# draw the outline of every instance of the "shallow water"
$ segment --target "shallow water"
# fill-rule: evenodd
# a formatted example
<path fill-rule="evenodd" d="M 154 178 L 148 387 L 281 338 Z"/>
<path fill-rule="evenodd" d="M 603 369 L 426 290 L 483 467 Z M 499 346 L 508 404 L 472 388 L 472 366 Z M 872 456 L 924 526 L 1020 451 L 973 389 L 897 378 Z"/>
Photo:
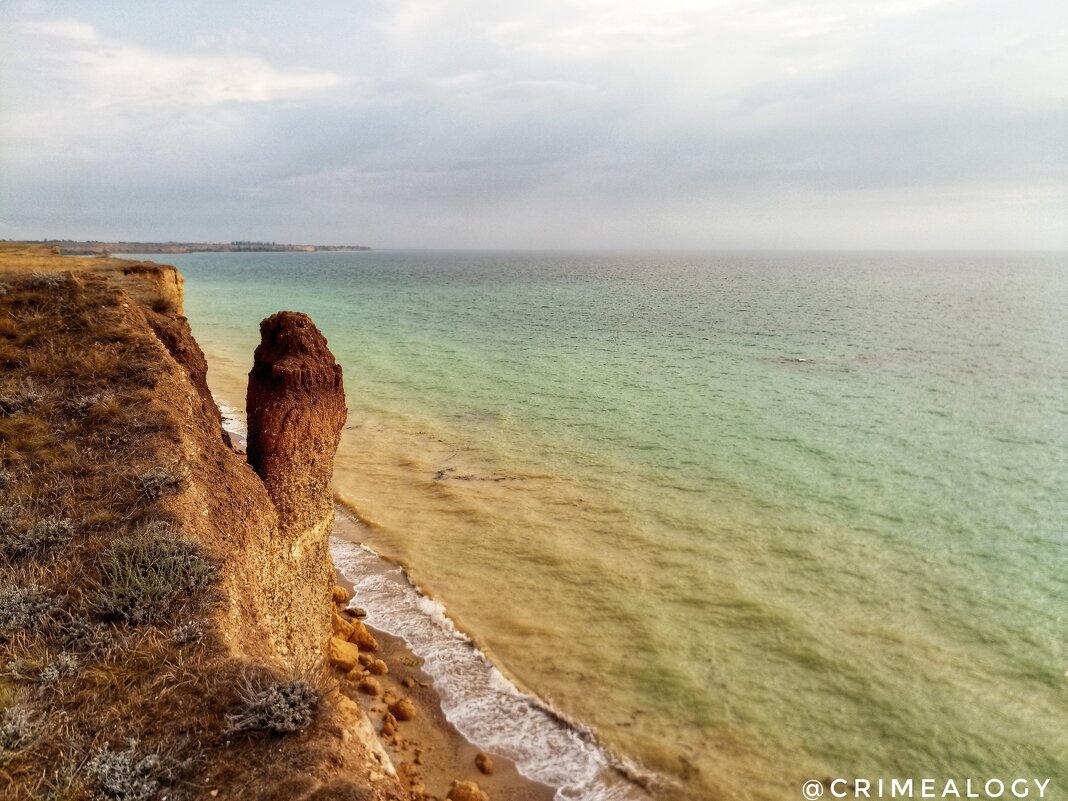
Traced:
<path fill-rule="evenodd" d="M 349 254 L 202 254 L 167 256 L 186 276 L 186 313 L 210 358 L 214 391 L 240 402 L 260 319 L 282 307 L 310 312 L 344 367 L 351 412 L 334 476 L 339 495 L 367 522 L 367 544 L 408 566 L 413 577 L 511 678 L 596 731 L 604 744 L 674 782 L 684 798 L 792 798 L 807 778 L 1038 775 L 1068 787 L 1067 521 L 1068 517 L 1068 258 L 1042 254 L 563 254 L 370 252 Z"/>

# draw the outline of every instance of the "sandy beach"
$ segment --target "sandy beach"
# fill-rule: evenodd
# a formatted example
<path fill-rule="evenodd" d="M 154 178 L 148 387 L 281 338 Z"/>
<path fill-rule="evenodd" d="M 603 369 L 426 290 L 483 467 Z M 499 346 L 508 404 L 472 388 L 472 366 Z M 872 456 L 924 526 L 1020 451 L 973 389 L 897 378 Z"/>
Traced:
<path fill-rule="evenodd" d="M 372 673 L 369 669 L 357 670 L 342 682 L 342 690 L 346 696 L 358 702 L 372 722 L 403 783 L 416 795 L 428 798 L 445 798 L 454 782 L 473 782 L 494 801 L 552 801 L 555 789 L 526 778 L 518 772 L 513 762 L 498 754 L 484 752 L 462 735 L 446 718 L 431 676 L 421 669 L 422 661 L 402 639 L 368 626 L 379 646 L 372 657 L 385 663 L 386 673 Z M 386 722 L 390 707 L 403 699 L 409 700 L 415 709 L 411 719 Z M 380 692 L 372 695 L 362 690 L 360 681 L 373 675 Z M 339 571 L 337 583 L 351 593 L 353 586 Z M 359 598 L 355 597 L 345 605 L 358 610 Z"/>

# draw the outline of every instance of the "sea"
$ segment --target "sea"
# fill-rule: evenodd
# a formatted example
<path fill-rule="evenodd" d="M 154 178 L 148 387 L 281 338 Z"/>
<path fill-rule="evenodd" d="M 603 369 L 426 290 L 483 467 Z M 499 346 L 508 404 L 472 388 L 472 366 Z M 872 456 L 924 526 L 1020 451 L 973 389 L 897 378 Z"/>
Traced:
<path fill-rule="evenodd" d="M 261 319 L 284 308 L 310 314 L 343 367 L 349 411 L 333 479 L 350 533 L 334 543 L 335 560 L 354 582 L 371 623 L 406 637 L 436 678 L 450 719 L 481 747 L 515 757 L 522 772 L 553 784 L 568 801 L 656 798 L 690 801 L 799 799 L 806 782 L 906 780 L 1050 779 L 1047 798 L 1068 794 L 1068 253 L 510 252 L 370 251 L 347 253 L 241 253 L 146 256 L 178 265 L 186 279 L 185 311 L 210 363 L 209 381 L 220 402 L 240 410 Z"/>

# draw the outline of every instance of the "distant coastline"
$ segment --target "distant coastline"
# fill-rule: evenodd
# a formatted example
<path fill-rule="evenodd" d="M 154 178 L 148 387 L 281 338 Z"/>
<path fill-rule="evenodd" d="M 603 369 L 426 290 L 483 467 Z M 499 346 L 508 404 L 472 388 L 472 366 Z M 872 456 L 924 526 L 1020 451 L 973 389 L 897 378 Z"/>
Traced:
<path fill-rule="evenodd" d="M 214 252 L 343 252 L 370 251 L 371 247 L 360 245 L 323 245 L 283 244 L 274 242 L 236 241 L 224 243 L 190 242 L 115 242 L 64 240 L 40 240 L 29 243 L 46 246 L 59 247 L 65 255 L 151 254 Z"/>

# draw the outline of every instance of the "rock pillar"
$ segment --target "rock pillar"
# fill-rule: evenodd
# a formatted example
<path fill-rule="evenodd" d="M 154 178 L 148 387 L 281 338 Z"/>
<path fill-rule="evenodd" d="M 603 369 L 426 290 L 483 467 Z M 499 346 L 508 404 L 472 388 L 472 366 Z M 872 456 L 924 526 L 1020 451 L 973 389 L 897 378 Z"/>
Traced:
<path fill-rule="evenodd" d="M 330 630 L 331 594 L 335 576 L 327 544 L 333 523 L 332 477 L 334 456 L 347 414 L 341 370 L 327 346 L 325 338 L 306 314 L 282 311 L 261 322 L 261 343 L 256 349 L 247 392 L 248 461 L 261 478 L 279 516 L 279 552 L 284 553 L 284 574 L 270 580 L 279 596 L 274 617 L 284 619 L 289 636 L 288 651 L 295 662 L 306 664 L 320 659 Z"/>

